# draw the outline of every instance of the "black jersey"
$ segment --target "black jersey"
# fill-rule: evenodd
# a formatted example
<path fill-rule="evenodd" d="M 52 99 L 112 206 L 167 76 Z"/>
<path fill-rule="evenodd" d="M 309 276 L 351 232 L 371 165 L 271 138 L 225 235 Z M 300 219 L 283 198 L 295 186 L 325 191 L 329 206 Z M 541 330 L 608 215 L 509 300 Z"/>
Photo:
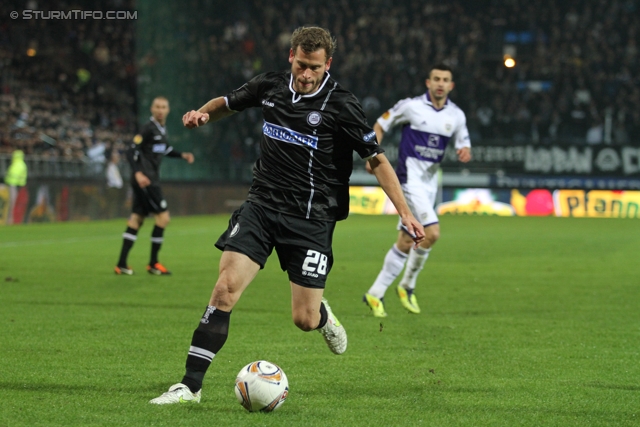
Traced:
<path fill-rule="evenodd" d="M 136 135 L 134 142 L 127 153 L 127 157 L 132 169 L 132 182 L 136 182 L 134 176 L 136 172 L 140 171 L 150 179 L 153 184 L 157 184 L 159 180 L 159 170 L 163 157 L 167 155 L 174 157 L 181 155 L 171 147 L 168 142 L 166 128 L 161 125 L 152 116 L 149 121 L 142 126 L 140 134 Z"/>
<path fill-rule="evenodd" d="M 225 97 L 230 110 L 239 111 L 252 107 L 261 107 L 264 118 L 260 157 L 254 166 L 253 181 L 248 197 L 250 201 L 290 215 L 317 220 L 334 221 L 346 218 L 349 210 L 349 180 L 353 167 L 353 150 L 362 158 L 369 158 L 384 151 L 377 143 L 375 133 L 367 123 L 362 107 L 355 96 L 343 88 L 327 73 L 318 91 L 310 95 L 300 95 L 293 90 L 291 72 L 272 72 L 259 75 Z"/>

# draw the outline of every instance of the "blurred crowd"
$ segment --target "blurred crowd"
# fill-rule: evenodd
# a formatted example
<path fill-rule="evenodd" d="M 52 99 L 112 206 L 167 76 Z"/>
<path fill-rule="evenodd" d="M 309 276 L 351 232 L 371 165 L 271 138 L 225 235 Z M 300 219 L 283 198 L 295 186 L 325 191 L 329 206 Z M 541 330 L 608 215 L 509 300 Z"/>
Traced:
<path fill-rule="evenodd" d="M 20 149 L 27 155 L 37 155 L 54 159 L 82 159 L 103 164 L 113 149 L 122 150 L 130 142 L 137 127 L 134 54 L 134 21 L 125 20 L 61 19 L 6 19 L 11 11 L 36 10 L 50 11 L 55 10 L 85 9 L 74 3 L 59 1 L 32 1 L 22 2 L 3 2 L 0 6 L 0 13 L 3 18 L 0 27 L 0 153 L 10 152 L 14 149 Z M 131 5 L 121 1 L 93 1 L 89 10 L 131 9 Z"/>
<path fill-rule="evenodd" d="M 204 12 L 178 23 L 177 32 L 185 41 L 179 54 L 184 63 L 203 64 L 194 75 L 185 76 L 185 90 L 190 85 L 200 93 L 225 94 L 259 72 L 286 69 L 290 33 L 296 26 L 314 24 L 329 28 L 337 36 L 338 46 L 331 69 L 332 75 L 361 100 L 370 121 L 401 99 L 425 92 L 424 80 L 430 66 L 443 62 L 453 67 L 456 86 L 450 97 L 466 112 L 472 139 L 477 143 L 500 140 L 506 143 L 550 144 L 558 141 L 582 144 L 640 144 L 640 62 L 638 58 L 640 39 L 640 0 L 579 0 L 568 2 L 549 0 L 494 0 L 482 2 L 467 0 L 440 2 L 417 0 L 346 0 L 330 2 L 267 0 L 246 1 L 210 8 L 200 0 L 191 0 L 186 7 Z M 160 57 L 172 48 L 158 41 L 150 50 Z M 505 54 L 515 59 L 516 66 L 508 69 L 504 64 Z M 255 133 L 259 133 L 259 117 L 255 117 Z"/>
<path fill-rule="evenodd" d="M 474 144 L 497 142 L 518 143 L 640 144 L 640 0 L 576 0 L 568 3 L 549 0 L 453 0 L 448 3 L 418 0 L 338 0 L 330 2 L 279 0 L 242 0 L 224 3 L 193 0 L 159 6 L 139 0 L 100 0 L 86 3 L 84 10 L 138 10 L 138 20 L 5 20 L 12 10 L 44 8 L 48 10 L 78 8 L 77 2 L 31 0 L 26 2 L 3 2 L 0 9 L 3 19 L 0 28 L 0 153 L 19 147 L 24 153 L 66 158 L 99 158 L 113 149 L 123 149 L 143 119 L 137 115 L 137 89 L 158 74 L 154 68 L 171 66 L 179 78 L 174 89 L 195 108 L 214 95 L 226 94 L 260 72 L 288 68 L 289 35 L 299 25 L 319 25 L 330 29 L 339 41 L 330 73 L 359 97 L 371 122 L 398 100 L 425 92 L 424 81 L 429 67 L 441 61 L 453 67 L 456 86 L 450 97 L 465 111 Z M 214 137 L 224 139 L 226 148 L 215 153 L 241 163 L 256 157 L 262 117 L 250 112 L 228 120 L 212 131 Z M 156 18 L 143 31 L 141 13 L 153 13 Z M 505 54 L 514 58 L 517 66 L 507 69 L 503 62 Z"/>

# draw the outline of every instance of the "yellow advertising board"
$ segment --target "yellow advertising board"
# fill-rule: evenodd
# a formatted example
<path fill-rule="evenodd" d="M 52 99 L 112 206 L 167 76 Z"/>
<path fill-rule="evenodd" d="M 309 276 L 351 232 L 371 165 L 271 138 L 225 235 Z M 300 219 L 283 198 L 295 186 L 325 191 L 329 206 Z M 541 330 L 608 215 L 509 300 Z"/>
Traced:
<path fill-rule="evenodd" d="M 584 190 L 577 189 L 559 190 L 536 189 L 532 190 L 475 189 L 469 188 L 445 192 L 445 201 L 436 206 L 437 215 L 455 214 L 472 215 L 519 216 L 547 216 L 568 217 L 612 218 L 640 218 L 640 191 Z M 350 213 L 378 215 L 385 214 L 397 214 L 393 205 L 380 187 L 371 186 L 369 187 L 350 187 Z"/>
<path fill-rule="evenodd" d="M 397 214 L 397 211 L 384 192 L 381 187 L 371 186 L 352 186 L 350 189 L 350 213 L 355 214 L 367 214 L 371 215 L 392 214 Z"/>
<path fill-rule="evenodd" d="M 553 192 L 555 211 L 555 215 L 565 217 L 585 217 L 608 218 L 639 218 L 640 210 L 640 192 L 636 191 L 582 190 L 557 190 Z"/>

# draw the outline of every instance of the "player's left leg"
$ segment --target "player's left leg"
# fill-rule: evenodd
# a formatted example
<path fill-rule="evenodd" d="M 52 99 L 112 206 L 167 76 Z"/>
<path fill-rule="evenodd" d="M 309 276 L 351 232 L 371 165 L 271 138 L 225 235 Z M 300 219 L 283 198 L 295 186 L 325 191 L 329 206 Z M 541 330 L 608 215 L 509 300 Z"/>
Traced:
<path fill-rule="evenodd" d="M 119 275 L 133 275 L 133 269 L 129 266 L 127 261 L 128 255 L 134 244 L 137 239 L 137 235 L 138 231 L 144 222 L 144 217 L 139 208 L 136 212 L 132 212 L 127 222 L 127 227 L 122 236 L 123 237 L 123 241 L 118 261 L 116 266 L 114 269 L 115 273 Z"/>
<path fill-rule="evenodd" d="M 420 309 L 414 292 L 418 275 L 425 265 L 432 247 L 438 239 L 440 235 L 439 221 L 434 207 L 437 191 L 437 178 L 435 174 L 429 181 L 415 185 L 409 185 L 403 186 L 405 196 L 415 216 L 419 218 L 424 227 L 425 239 L 418 248 L 409 251 L 408 257 L 403 276 L 396 290 L 402 305 L 411 313 L 420 313 Z M 404 235 L 404 243 L 410 244 L 409 236 Z"/>
<path fill-rule="evenodd" d="M 207 307 L 193 335 L 186 362 L 186 372 L 181 382 L 170 387 L 169 391 L 149 402 L 153 404 L 168 404 L 200 401 L 202 383 L 205 375 L 214 357 L 221 349 L 227 340 L 231 311 L 243 292 L 266 262 L 273 248 L 269 232 L 275 228 L 272 218 L 273 213 L 260 206 L 246 201 L 230 218 L 228 228 L 220 237 L 216 243 L 216 247 L 224 251 L 220 260 L 218 278 Z"/>
<path fill-rule="evenodd" d="M 181 382 L 173 385 L 169 390 L 158 397 L 149 402 L 153 404 L 196 403 L 200 402 L 203 379 L 214 357 L 222 348 L 227 340 L 231 311 L 243 292 L 255 277 L 261 266 L 246 255 L 233 251 L 224 251 L 220 261 L 220 272 L 208 305 L 193 335 L 186 362 L 186 372 Z"/>
<path fill-rule="evenodd" d="M 149 265 L 146 267 L 149 273 L 157 275 L 168 275 L 172 274 L 158 261 L 158 255 L 163 243 L 164 232 L 170 221 L 170 215 L 168 210 L 154 214 L 155 224 L 151 237 L 151 253 Z"/>

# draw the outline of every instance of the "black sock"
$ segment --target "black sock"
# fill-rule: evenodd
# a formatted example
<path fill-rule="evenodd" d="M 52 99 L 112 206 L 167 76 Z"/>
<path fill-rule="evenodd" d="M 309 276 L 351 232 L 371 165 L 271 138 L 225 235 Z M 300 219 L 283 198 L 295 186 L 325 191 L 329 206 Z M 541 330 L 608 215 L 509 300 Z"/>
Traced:
<path fill-rule="evenodd" d="M 118 262 L 118 266 L 127 268 L 127 262 L 128 254 L 130 250 L 136 241 L 137 237 L 138 230 L 132 228 L 128 226 L 126 230 L 123 234 L 123 242 L 121 250 L 120 257 Z"/>
<path fill-rule="evenodd" d="M 151 239 L 152 244 L 151 251 L 151 257 L 149 265 L 154 266 L 158 261 L 158 253 L 161 247 L 163 242 L 163 238 L 164 228 L 162 228 L 157 225 L 156 224 L 152 232 Z"/>
<path fill-rule="evenodd" d="M 328 318 L 328 314 L 326 309 L 323 303 L 321 303 L 320 310 L 320 317 L 321 315 L 319 326 L 315 329 L 320 329 L 326 325 Z"/>
<path fill-rule="evenodd" d="M 231 312 L 227 312 L 219 310 L 212 306 L 208 306 L 198 326 L 194 332 L 186 362 L 186 372 L 181 382 L 186 385 L 194 393 L 201 389 L 204 376 L 213 359 L 217 353 L 223 346 L 227 338 Z"/>

